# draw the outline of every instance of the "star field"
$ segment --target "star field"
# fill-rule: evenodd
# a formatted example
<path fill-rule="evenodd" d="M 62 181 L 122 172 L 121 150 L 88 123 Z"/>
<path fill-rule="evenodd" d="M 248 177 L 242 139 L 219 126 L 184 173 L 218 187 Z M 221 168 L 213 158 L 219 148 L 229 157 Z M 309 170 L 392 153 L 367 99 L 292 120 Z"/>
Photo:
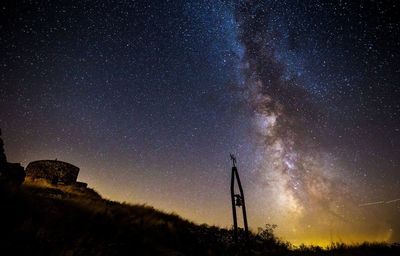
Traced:
<path fill-rule="evenodd" d="M 396 1 L 365 1 L 361 4 L 350 1 L 203 1 L 48 1 L 19 1 L 0 4 L 0 122 L 8 160 L 26 165 L 34 160 L 55 158 L 73 163 L 81 168 L 80 178 L 108 198 L 135 203 L 146 203 L 160 209 L 177 213 L 196 222 L 229 227 L 231 223 L 229 195 L 230 151 L 238 155 L 238 166 L 246 196 L 250 227 L 254 229 L 267 223 L 278 224 L 278 235 L 296 244 L 307 243 L 325 244 L 331 241 L 400 241 L 399 202 L 394 200 L 400 198 L 400 86 L 400 40 L 399 7 Z M 381 201 L 390 203 L 368 204 Z"/>

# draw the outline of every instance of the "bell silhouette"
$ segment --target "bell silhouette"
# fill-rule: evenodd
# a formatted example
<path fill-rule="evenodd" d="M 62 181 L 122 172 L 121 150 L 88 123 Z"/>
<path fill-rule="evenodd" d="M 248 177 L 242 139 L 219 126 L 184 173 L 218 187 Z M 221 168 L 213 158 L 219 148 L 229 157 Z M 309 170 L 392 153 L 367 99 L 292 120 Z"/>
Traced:
<path fill-rule="evenodd" d="M 238 194 L 236 194 L 235 197 L 235 206 L 240 207 L 244 204 L 242 204 L 242 199 L 240 195 Z"/>

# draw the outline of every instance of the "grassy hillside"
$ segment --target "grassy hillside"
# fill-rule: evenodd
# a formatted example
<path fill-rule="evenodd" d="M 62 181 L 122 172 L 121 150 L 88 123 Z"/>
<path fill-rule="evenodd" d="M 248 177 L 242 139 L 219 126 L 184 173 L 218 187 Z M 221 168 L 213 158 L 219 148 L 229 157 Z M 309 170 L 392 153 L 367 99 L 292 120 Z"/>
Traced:
<path fill-rule="evenodd" d="M 382 244 L 368 244 L 353 246 L 335 245 L 329 250 L 323 250 L 318 247 L 291 248 L 290 244 L 279 241 L 273 234 L 273 227 L 268 225 L 257 234 L 252 234 L 247 247 L 237 247 L 232 243 L 231 232 L 225 229 L 203 225 L 196 225 L 175 215 L 163 213 L 148 206 L 123 204 L 102 199 L 94 190 L 76 190 L 69 187 L 55 187 L 45 184 L 39 184 L 26 183 L 17 191 L 9 192 L 2 190 L 0 194 L 1 205 L 0 218 L 1 235 L 0 240 L 0 255 L 11 255 L 400 255 L 400 250 L 398 246 Z"/>

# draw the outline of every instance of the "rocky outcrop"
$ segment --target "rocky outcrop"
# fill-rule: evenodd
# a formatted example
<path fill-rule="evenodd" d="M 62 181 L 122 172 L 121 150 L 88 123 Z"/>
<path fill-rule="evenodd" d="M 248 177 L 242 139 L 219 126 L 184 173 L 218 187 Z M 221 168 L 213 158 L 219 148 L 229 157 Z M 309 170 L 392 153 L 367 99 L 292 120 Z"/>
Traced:
<path fill-rule="evenodd" d="M 2 188 L 7 187 L 16 187 L 21 185 L 24 181 L 25 177 L 25 173 L 24 169 L 20 164 L 16 163 L 11 163 L 7 162 L 7 159 L 4 150 L 4 143 L 2 139 L 0 138 L 0 185 Z M 1 129 L 0 131 L 0 135 L 1 137 Z"/>
<path fill-rule="evenodd" d="M 67 185 L 73 185 L 77 183 L 77 179 L 79 172 L 79 168 L 71 164 L 64 162 L 56 160 L 38 160 L 40 161 L 35 161 L 28 164 L 26 168 L 26 173 L 29 178 L 34 180 L 37 179 L 43 179 L 54 185 L 60 184 Z"/>

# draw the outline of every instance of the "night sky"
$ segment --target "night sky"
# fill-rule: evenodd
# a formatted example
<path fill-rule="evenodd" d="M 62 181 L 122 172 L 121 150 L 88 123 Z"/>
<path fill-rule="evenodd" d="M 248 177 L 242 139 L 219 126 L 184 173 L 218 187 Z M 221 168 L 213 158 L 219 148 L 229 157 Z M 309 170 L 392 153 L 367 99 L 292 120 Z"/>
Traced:
<path fill-rule="evenodd" d="M 400 242 L 400 4 L 395 1 L 313 1 L 222 1 L 84 1 L 67 0 L 63 1 L 16 1 L 0 4 L 0 122 L 8 160 L 26 165 L 33 160 L 58 158 L 81 167 L 79 179 L 88 183 L 107 198 L 134 203 L 147 204 L 168 212 L 174 212 L 195 222 L 230 227 L 232 223 L 230 196 L 230 153 L 236 154 L 246 199 L 250 227 L 254 230 L 268 223 L 277 224 L 277 235 L 296 244 L 303 243 L 326 244 L 332 241 L 357 242 L 366 240 Z"/>

